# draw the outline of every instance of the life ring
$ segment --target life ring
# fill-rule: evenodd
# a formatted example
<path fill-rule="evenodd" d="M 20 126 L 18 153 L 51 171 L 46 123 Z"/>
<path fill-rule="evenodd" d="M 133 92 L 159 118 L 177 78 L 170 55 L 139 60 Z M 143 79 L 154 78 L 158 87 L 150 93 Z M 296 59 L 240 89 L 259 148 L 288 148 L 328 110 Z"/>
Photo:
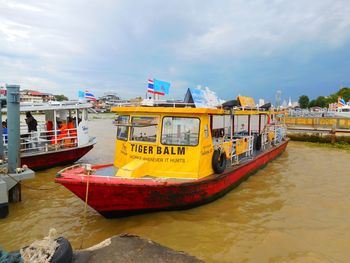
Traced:
<path fill-rule="evenodd" d="M 213 156 L 212 159 L 212 167 L 215 173 L 219 174 L 223 173 L 226 168 L 227 161 L 226 154 L 225 152 L 221 152 L 220 150 L 214 150 Z"/>

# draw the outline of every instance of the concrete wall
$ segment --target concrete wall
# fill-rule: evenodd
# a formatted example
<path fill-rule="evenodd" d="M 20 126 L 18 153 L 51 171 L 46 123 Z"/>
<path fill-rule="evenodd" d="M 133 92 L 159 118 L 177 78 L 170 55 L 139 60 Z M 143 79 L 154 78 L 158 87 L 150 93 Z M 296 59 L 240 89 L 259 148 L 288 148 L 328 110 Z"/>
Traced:
<path fill-rule="evenodd" d="M 350 118 L 338 118 L 318 117 L 287 117 L 285 121 L 286 125 L 289 126 L 309 126 L 317 128 L 320 127 L 326 128 L 345 129 L 350 129 Z"/>

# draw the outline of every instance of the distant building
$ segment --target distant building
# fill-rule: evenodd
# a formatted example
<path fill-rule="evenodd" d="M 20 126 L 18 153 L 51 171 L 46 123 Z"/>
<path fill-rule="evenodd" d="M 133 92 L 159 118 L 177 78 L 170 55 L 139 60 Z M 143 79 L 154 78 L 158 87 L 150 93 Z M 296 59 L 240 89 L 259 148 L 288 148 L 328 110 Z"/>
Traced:
<path fill-rule="evenodd" d="M 276 108 L 280 107 L 281 106 L 282 94 L 281 90 L 277 90 L 275 95 L 276 103 Z"/>
<path fill-rule="evenodd" d="M 335 111 L 338 109 L 338 103 L 330 103 L 328 107 L 330 109 L 328 110 Z"/>
<path fill-rule="evenodd" d="M 48 93 L 43 93 L 38 91 L 30 90 L 21 90 L 20 93 L 20 100 L 21 102 L 34 103 L 40 103 L 49 101 L 54 100 L 54 98 L 52 94 Z"/>
<path fill-rule="evenodd" d="M 290 107 L 294 108 L 296 108 L 300 107 L 300 106 L 299 102 L 296 101 L 291 103 L 293 105 Z"/>
<path fill-rule="evenodd" d="M 288 106 L 287 102 L 288 101 L 284 100 L 281 106 L 283 108 L 287 108 Z"/>
<path fill-rule="evenodd" d="M 115 93 L 109 92 L 111 93 L 105 93 L 104 96 L 100 97 L 99 100 L 99 101 L 103 101 L 106 105 L 111 106 L 119 103 L 121 99 L 120 98 L 116 93 Z"/>

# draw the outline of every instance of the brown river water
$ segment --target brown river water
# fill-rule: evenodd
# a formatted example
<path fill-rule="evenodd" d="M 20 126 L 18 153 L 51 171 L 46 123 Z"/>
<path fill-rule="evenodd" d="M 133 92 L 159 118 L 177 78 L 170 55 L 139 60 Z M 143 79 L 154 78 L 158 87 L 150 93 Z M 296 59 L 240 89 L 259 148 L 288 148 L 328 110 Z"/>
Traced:
<path fill-rule="evenodd" d="M 350 176 L 349 169 L 350 153 L 346 151 L 316 146 L 310 144 L 291 142 L 285 153 L 262 169 L 224 197 L 212 203 L 193 209 L 182 211 L 152 213 L 120 219 L 105 219 L 89 207 L 84 218 L 84 203 L 63 187 L 47 191 L 31 190 L 22 186 L 22 202 L 10 205 L 10 215 L 5 219 L 0 220 L 0 244 L 7 250 L 14 250 L 46 235 L 51 227 L 56 228 L 58 232 L 70 240 L 75 249 L 89 247 L 111 236 L 126 232 L 140 235 L 177 250 L 185 251 L 208 262 L 350 262 Z M 113 161 L 115 130 L 110 119 L 101 119 L 90 122 L 90 132 L 97 137 L 98 143 L 94 149 L 80 161 L 91 163 L 108 163 Z M 58 167 L 38 172 L 35 179 L 24 181 L 24 184 L 33 187 L 50 188 L 57 185 L 53 182 L 56 172 L 63 167 Z"/>

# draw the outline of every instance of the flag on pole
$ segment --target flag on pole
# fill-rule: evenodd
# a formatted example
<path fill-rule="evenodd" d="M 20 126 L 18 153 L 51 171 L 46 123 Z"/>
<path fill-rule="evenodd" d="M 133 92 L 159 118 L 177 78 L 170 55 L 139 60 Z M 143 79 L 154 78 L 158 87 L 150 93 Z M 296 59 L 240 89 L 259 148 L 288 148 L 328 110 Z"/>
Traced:
<path fill-rule="evenodd" d="M 147 92 L 155 94 L 162 95 L 169 94 L 170 83 L 163 81 L 155 79 L 148 79 L 148 87 Z"/>
<path fill-rule="evenodd" d="M 96 99 L 94 95 L 92 95 L 94 94 L 88 91 L 80 91 L 79 90 L 78 95 L 79 100 L 83 100 L 81 101 L 87 100 L 92 101 L 96 101 Z"/>
<path fill-rule="evenodd" d="M 147 92 L 152 93 L 154 93 L 154 80 L 152 79 L 148 79 L 148 87 Z"/>
<path fill-rule="evenodd" d="M 90 92 L 89 91 L 85 91 L 85 97 L 87 100 L 91 100 L 96 101 L 96 99 L 94 95 Z"/>
<path fill-rule="evenodd" d="M 154 80 L 154 91 L 157 95 L 158 94 L 162 95 L 169 94 L 170 83 L 163 81 L 155 79 Z"/>
<path fill-rule="evenodd" d="M 338 97 L 338 107 L 342 107 L 346 105 L 346 103 L 344 99 L 340 97 Z"/>

